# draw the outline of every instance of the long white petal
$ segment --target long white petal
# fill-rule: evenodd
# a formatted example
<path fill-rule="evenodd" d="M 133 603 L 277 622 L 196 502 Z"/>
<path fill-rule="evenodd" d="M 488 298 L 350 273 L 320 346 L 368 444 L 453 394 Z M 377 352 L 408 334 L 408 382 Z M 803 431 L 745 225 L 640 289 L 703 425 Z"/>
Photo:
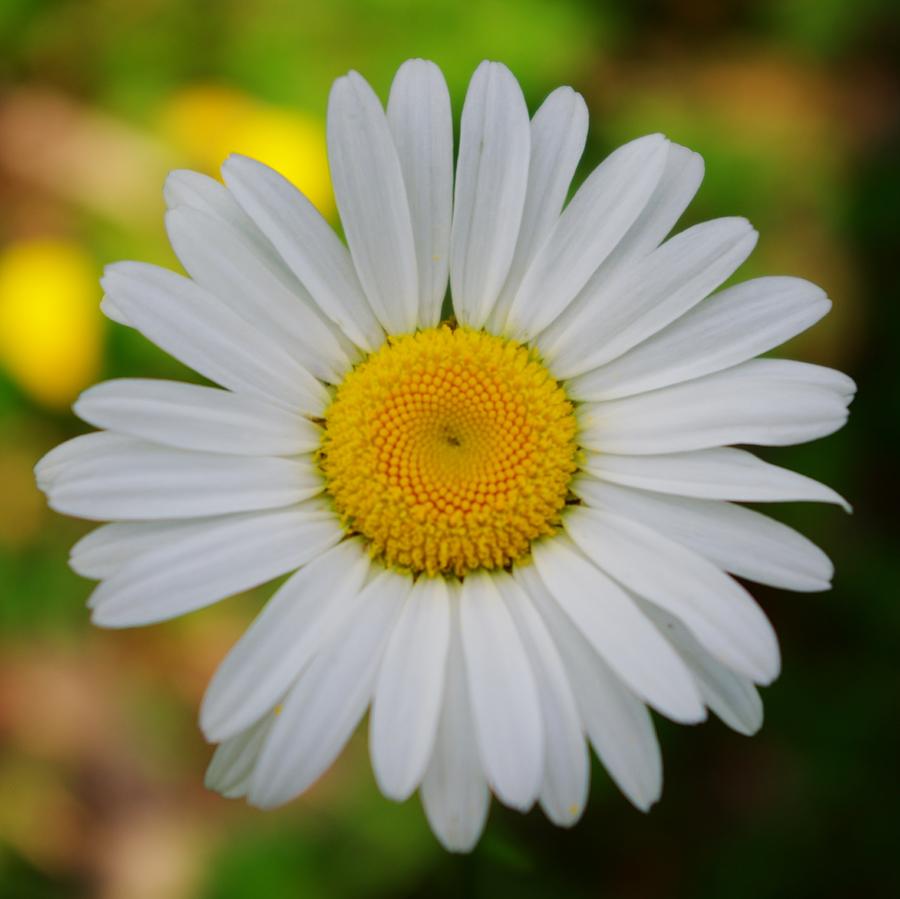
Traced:
<path fill-rule="evenodd" d="M 614 151 L 586 180 L 564 211 L 531 263 L 516 294 L 507 318 L 507 329 L 521 339 L 529 339 L 541 331 L 563 312 L 627 232 L 647 203 L 661 177 L 667 154 L 667 142 L 662 135 L 654 134 L 633 141 Z"/>
<path fill-rule="evenodd" d="M 543 726 L 535 678 L 514 623 L 498 592 L 490 574 L 474 573 L 465 578 L 460 605 L 461 631 L 468 683 L 478 746 L 485 773 L 494 792 L 507 805 L 522 810 L 528 809 L 538 796 L 543 774 Z"/>
<path fill-rule="evenodd" d="M 253 457 L 188 451 L 139 442 L 135 445 L 110 447 L 62 467 L 45 488 L 50 506 L 59 512 L 93 520 L 140 520 L 195 517 L 286 506 L 315 495 L 323 490 L 323 480 L 309 456 L 289 459 L 277 457 Z"/>
<path fill-rule="evenodd" d="M 697 153 L 683 146 L 669 142 L 666 164 L 653 195 L 625 237 L 617 246 L 614 252 L 592 283 L 592 288 L 598 288 L 603 281 L 641 259 L 658 247 L 675 226 L 697 192 L 704 176 L 704 165 L 702 157 Z"/>
<path fill-rule="evenodd" d="M 643 608 L 684 658 L 696 679 L 705 703 L 727 726 L 744 735 L 751 735 L 761 728 L 763 718 L 763 705 L 757 689 L 751 680 L 732 671 L 709 654 L 697 641 L 683 624 L 674 617 L 649 603 L 643 603 Z"/>
<path fill-rule="evenodd" d="M 204 783 L 207 788 L 218 792 L 227 798 L 237 798 L 246 794 L 251 775 L 263 743 L 275 719 L 275 714 L 271 712 L 240 733 L 224 741 L 216 748 L 207 770 Z"/>
<path fill-rule="evenodd" d="M 163 193 L 168 210 L 183 207 L 194 209 L 216 218 L 238 231 L 260 256 L 271 266 L 277 267 L 287 274 L 291 272 L 271 243 L 242 208 L 228 189 L 216 179 L 200 173 L 188 170 L 174 170 L 169 174 L 164 185 Z"/>
<path fill-rule="evenodd" d="M 270 261 L 271 254 L 262 255 L 240 230 L 217 217 L 191 207 L 179 207 L 167 213 L 166 223 L 170 241 L 184 268 L 196 282 L 218 297 L 241 318 L 267 336 L 319 378 L 332 382 L 338 382 L 353 360 L 345 351 L 332 324 L 321 314 L 305 288 L 280 265 Z"/>
<path fill-rule="evenodd" d="M 531 148 L 525 201 L 517 243 L 509 272 L 489 318 L 489 330 L 496 333 L 504 332 L 509 309 L 535 254 L 553 228 L 563 207 L 575 171 L 584 148 L 588 130 L 588 110 L 583 97 L 569 87 L 559 87 L 551 93 L 534 115 L 531 124 Z"/>
<path fill-rule="evenodd" d="M 285 694 L 293 680 L 330 637 L 340 611 L 362 587 L 368 570 L 368 560 L 363 548 L 353 540 L 340 543 L 315 558 L 293 575 L 273 596 L 217 669 L 206 691 L 200 711 L 200 725 L 207 739 L 217 742 L 230 738 L 275 705 Z"/>
<path fill-rule="evenodd" d="M 490 804 L 490 793 L 478 754 L 466 676 L 459 621 L 459 587 L 451 584 L 450 595 L 451 624 L 444 692 L 435 744 L 420 791 L 421 800 L 431 828 L 444 847 L 451 852 L 468 852 L 474 847 L 484 827 Z"/>
<path fill-rule="evenodd" d="M 252 249 L 253 253 L 269 272 L 274 272 L 282 283 L 297 297 L 302 298 L 304 306 L 319 308 L 275 247 L 223 184 L 211 177 L 189 170 L 174 170 L 167 177 L 163 191 L 167 209 L 190 208 L 215 219 Z M 337 340 L 348 357 L 353 359 L 357 352 L 355 345 L 337 326 L 330 324 L 333 338 Z M 329 324 L 328 318 L 322 315 L 321 320 Z"/>
<path fill-rule="evenodd" d="M 519 85 L 506 67 L 498 63 L 483 62 L 475 72 L 469 86 L 462 114 L 451 235 L 450 280 L 455 311 L 460 323 L 477 329 L 484 324 L 509 272 L 520 228 L 528 178 L 530 139 L 528 111 Z"/>
<path fill-rule="evenodd" d="M 366 587 L 347 601 L 343 626 L 300 676 L 283 703 L 282 709 L 265 742 L 251 780 L 248 800 L 252 805 L 267 808 L 282 804 L 305 790 L 323 774 L 343 748 L 369 704 L 379 661 L 395 620 L 412 585 L 411 578 L 385 570 L 374 577 Z"/>
<path fill-rule="evenodd" d="M 211 294 L 189 279 L 151 265 L 129 262 L 108 266 L 102 280 L 103 287 L 123 311 L 129 323 L 166 352 L 211 380 L 235 391 L 266 397 L 303 412 L 319 416 L 328 402 L 328 395 L 321 383 L 274 342 L 249 324 Z"/>
<path fill-rule="evenodd" d="M 46 492 L 49 488 L 65 470 L 74 465 L 83 463 L 92 459 L 98 454 L 117 453 L 128 449 L 139 448 L 146 445 L 143 441 L 126 435 L 101 431 L 81 435 L 56 446 L 47 453 L 36 463 L 34 470 L 37 486 Z"/>
<path fill-rule="evenodd" d="M 373 770 L 380 789 L 386 797 L 400 801 L 408 798 L 422 780 L 433 748 L 443 694 L 450 630 L 450 610 L 446 584 L 443 578 L 420 577 L 414 586 L 388 643 L 377 678 L 370 717 L 369 741 Z"/>
<path fill-rule="evenodd" d="M 340 540 L 343 531 L 331 515 L 317 507 L 300 506 L 275 512 L 251 513 L 214 519 L 205 527 L 166 543 L 135 558 L 98 586 L 89 600 L 95 624 L 106 627 L 129 627 L 157 622 L 189 612 L 268 581 L 302 565 Z"/>
<path fill-rule="evenodd" d="M 585 470 L 602 480 L 661 492 L 702 498 L 752 502 L 806 501 L 835 503 L 850 511 L 849 505 L 832 489 L 810 478 L 763 461 L 745 450 L 722 447 L 670 454 L 630 456 L 599 453 L 586 453 Z"/>
<path fill-rule="evenodd" d="M 557 646 L 565 667 L 584 727 L 597 754 L 615 783 L 635 806 L 645 812 L 659 798 L 662 786 L 662 760 L 651 718 L 646 706 L 627 689 L 593 649 L 552 597 L 533 565 L 515 569 L 516 578 L 536 606 Z"/>
<path fill-rule="evenodd" d="M 356 71 L 334 81 L 329 100 L 327 122 L 328 153 L 336 201 L 359 280 L 377 317 L 388 333 L 395 334 L 413 331 L 418 319 L 418 285 L 417 262 L 409 205 L 400 164 L 383 107 L 367 82 Z"/>
<path fill-rule="evenodd" d="M 190 536 L 209 527 L 209 518 L 192 519 L 124 522 L 113 522 L 94 529 L 77 542 L 71 549 L 69 563 L 71 568 L 81 576 L 96 580 L 109 578 L 127 563 L 150 551 Z"/>
<path fill-rule="evenodd" d="M 526 593 L 514 579 L 505 574 L 497 578 L 497 585 L 509 611 L 516 623 L 527 654 L 532 664 L 541 702 L 541 710 L 544 727 L 545 754 L 544 777 L 539 799 L 542 807 L 551 821 L 560 826 L 571 826 L 580 818 L 587 800 L 590 773 L 589 756 L 575 700 L 558 649 Z"/>
<path fill-rule="evenodd" d="M 384 334 L 364 294 L 348 251 L 318 211 L 293 185 L 272 169 L 246 157 L 231 155 L 222 167 L 223 177 L 229 189 L 256 225 L 271 242 L 326 316 L 363 350 L 372 351 L 383 342 Z"/>
<path fill-rule="evenodd" d="M 729 277 L 749 256 L 758 238 L 757 232 L 743 218 L 724 218 L 698 224 L 676 235 L 632 267 L 625 275 L 597 291 L 591 301 L 590 314 L 579 321 L 577 329 L 571 329 L 552 344 L 545 336 L 538 342 L 558 378 L 570 378 L 617 358 L 691 309 Z"/>
<path fill-rule="evenodd" d="M 602 403 L 582 405 L 579 412 L 582 429 L 580 439 L 583 447 L 600 452 L 637 455 L 679 452 L 736 443 L 786 445 L 804 442 L 833 433 L 845 423 L 851 395 L 842 375 L 837 378 L 814 375 L 807 370 L 816 366 L 787 369 L 770 364 L 783 361 L 760 359 L 747 362 L 728 370 L 648 393 Z"/>
<path fill-rule="evenodd" d="M 668 143 L 665 168 L 652 195 L 642 211 L 627 233 L 592 276 L 584 288 L 568 307 L 541 335 L 542 345 L 553 346 L 562 333 L 583 331 L 585 321 L 590 320 L 595 296 L 614 291 L 615 285 L 655 249 L 675 225 L 695 194 L 703 178 L 703 160 L 699 155 L 677 144 Z"/>
<path fill-rule="evenodd" d="M 829 311 L 831 304 L 820 287 L 802 279 L 786 277 L 763 277 L 727 289 L 706 300 L 664 329 L 613 361 L 577 377 L 567 384 L 567 394 L 575 400 L 596 401 L 615 399 L 678 383 L 731 367 L 770 350 L 811 326 Z"/>
<path fill-rule="evenodd" d="M 587 477 L 577 480 L 572 489 L 591 506 L 623 515 L 655 529 L 709 559 L 724 570 L 756 582 L 798 591 L 829 590 L 833 567 L 827 556 L 809 540 L 791 528 L 755 511 L 721 501 L 669 496 L 606 483 Z"/>
<path fill-rule="evenodd" d="M 572 509 L 565 517 L 566 530 L 583 551 L 600 567 L 622 584 L 682 620 L 704 647 L 724 664 L 760 683 L 769 683 L 778 675 L 780 662 L 777 639 L 769 621 L 747 591 L 712 563 L 648 527 L 613 513 L 580 507 Z"/>
<path fill-rule="evenodd" d="M 441 307 L 447 290 L 453 190 L 453 126 L 449 93 L 441 70 L 433 62 L 412 58 L 401 65 L 392 83 L 387 109 L 388 120 L 400 163 L 408 200 L 415 244 L 419 283 L 418 326 L 435 327 L 440 321 Z"/>
<path fill-rule="evenodd" d="M 116 323 L 128 327 L 132 327 L 124 312 L 116 303 L 114 299 L 104 294 L 100 302 L 100 310 L 107 318 Z"/>
<path fill-rule="evenodd" d="M 316 450 L 321 440 L 321 430 L 306 418 L 283 408 L 245 395 L 187 383 L 141 379 L 118 379 L 99 384 L 83 392 L 72 408 L 78 416 L 92 425 L 180 449 L 243 455 L 292 455 Z"/>
<path fill-rule="evenodd" d="M 695 684 L 682 661 L 626 593 L 584 556 L 561 534 L 534 544 L 533 557 L 539 574 L 556 601 L 591 645 L 630 689 L 664 715 L 679 722 L 692 723 L 705 719 L 705 711 Z"/>

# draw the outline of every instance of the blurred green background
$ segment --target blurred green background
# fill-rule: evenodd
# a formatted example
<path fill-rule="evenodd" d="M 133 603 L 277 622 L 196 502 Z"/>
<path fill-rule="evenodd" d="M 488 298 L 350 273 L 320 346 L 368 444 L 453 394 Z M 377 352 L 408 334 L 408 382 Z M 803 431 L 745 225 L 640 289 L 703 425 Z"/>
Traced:
<path fill-rule="evenodd" d="M 0 897 L 150 898 L 539 896 L 598 897 L 835 897 L 900 895 L 897 767 L 900 756 L 898 645 L 900 625 L 896 456 L 900 386 L 898 264 L 900 19 L 893 0 L 814 0 L 610 2 L 339 0 L 316 5 L 275 0 L 1 0 L 0 5 L 0 787 Z M 356 67 L 385 98 L 394 69 L 409 56 L 428 56 L 444 68 L 458 112 L 468 78 L 482 57 L 504 60 L 521 80 L 532 109 L 560 82 L 582 91 L 593 116 L 581 177 L 616 144 L 658 130 L 704 154 L 708 176 L 685 223 L 719 215 L 746 214 L 762 232 L 758 249 L 740 275 L 795 274 L 819 282 L 835 301 L 829 318 L 788 348 L 798 358 L 842 367 L 862 388 L 847 430 L 817 444 L 765 455 L 827 481 L 855 503 L 854 516 L 819 506 L 778 508 L 779 517 L 804 530 L 833 556 L 838 570 L 833 591 L 824 595 L 792 595 L 754 588 L 781 634 L 785 673 L 765 694 L 767 721 L 759 736 L 747 741 L 713 720 L 695 729 L 658 724 L 667 768 L 663 801 L 646 817 L 629 806 L 595 764 L 590 806 L 574 831 L 555 830 L 537 812 L 523 817 L 494 806 L 483 842 L 470 857 L 450 857 L 433 840 L 416 798 L 398 807 L 377 795 L 362 734 L 312 792 L 277 813 L 262 813 L 203 791 L 202 776 L 209 753 L 194 723 L 205 681 L 269 591 L 242 596 L 169 624 L 121 633 L 92 629 L 83 603 L 91 588 L 66 568 L 67 548 L 88 526 L 48 513 L 32 482 L 31 466 L 51 446 L 86 429 L 67 410 L 76 393 L 99 377 L 186 375 L 178 366 L 132 332 L 100 320 L 98 276 L 105 263 L 126 257 L 176 265 L 163 235 L 161 186 L 170 167 L 214 171 L 229 150 L 248 152 L 285 171 L 333 218 L 323 147 L 323 116 L 330 82 Z"/>

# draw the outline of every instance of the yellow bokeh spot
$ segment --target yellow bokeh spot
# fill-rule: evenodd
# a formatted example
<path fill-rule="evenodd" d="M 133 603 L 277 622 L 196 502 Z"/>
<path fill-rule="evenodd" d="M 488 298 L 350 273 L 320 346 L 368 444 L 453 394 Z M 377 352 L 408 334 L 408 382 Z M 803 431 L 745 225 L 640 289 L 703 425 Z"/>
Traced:
<path fill-rule="evenodd" d="M 78 244 L 61 240 L 43 239 L 13 243 L 0 251 L 0 362 L 25 392 L 43 404 L 58 408 L 68 405 L 82 389 L 96 379 L 100 366 L 102 350 L 102 325 L 94 267 L 90 258 Z"/>
<path fill-rule="evenodd" d="M 311 116 L 262 103 L 237 90 L 216 85 L 199 85 L 183 89 L 171 97 L 163 112 L 162 125 L 164 132 L 177 149 L 208 174 L 216 175 L 228 154 L 239 153 L 254 158 L 275 169 L 299 188 L 324 215 L 331 216 L 335 210 L 327 158 L 325 132 L 321 121 Z"/>
<path fill-rule="evenodd" d="M 352 370 L 339 388 L 326 413 L 323 440 L 319 456 L 329 492 L 347 531 L 367 539 L 371 554 L 390 565 L 418 572 L 464 575 L 474 569 L 504 567 L 528 554 L 532 541 L 557 529 L 576 465 L 576 419 L 563 390 L 533 353 L 516 342 L 487 333 L 444 326 L 394 338 Z"/>

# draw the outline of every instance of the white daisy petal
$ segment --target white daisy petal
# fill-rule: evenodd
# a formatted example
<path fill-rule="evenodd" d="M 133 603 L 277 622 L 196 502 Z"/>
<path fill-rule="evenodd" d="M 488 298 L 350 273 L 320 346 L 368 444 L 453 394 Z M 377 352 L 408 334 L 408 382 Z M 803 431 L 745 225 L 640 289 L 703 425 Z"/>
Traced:
<path fill-rule="evenodd" d="M 318 308 L 307 291 L 295 276 L 282 257 L 226 187 L 214 178 L 188 170 L 175 170 L 167 177 L 163 191 L 168 210 L 187 208 L 201 213 L 204 221 L 212 217 L 229 236 L 229 250 L 237 239 L 252 252 L 253 260 L 251 264 L 254 271 L 262 267 L 268 273 L 267 280 L 273 272 L 294 296 L 290 307 L 295 308 L 297 299 L 301 299 L 305 307 Z M 355 353 L 354 344 L 337 328 L 332 326 L 330 345 L 337 340 L 346 356 L 352 358 Z M 278 317 L 278 310 L 259 308 L 258 312 L 267 320 L 273 316 Z M 290 320 L 289 334 L 296 330 L 296 321 Z M 309 314 L 302 308 L 296 315 L 305 319 Z M 323 316 L 320 321 L 328 320 Z"/>
<path fill-rule="evenodd" d="M 338 382 L 351 363 L 331 324 L 323 317 L 304 288 L 280 266 L 273 264 L 235 227 L 207 213 L 188 207 L 180 207 L 167 212 L 166 223 L 170 242 L 185 269 L 195 281 L 225 302 L 238 316 L 262 332 L 300 362 L 314 375 L 326 381 Z"/>
<path fill-rule="evenodd" d="M 268 264 L 290 272 L 273 246 L 254 223 L 225 186 L 215 179 L 203 174 L 188 170 L 175 170 L 168 175 L 164 186 L 163 193 L 168 210 L 185 207 L 200 211 L 219 220 L 239 232 L 243 237 Z"/>
<path fill-rule="evenodd" d="M 650 603 L 643 603 L 642 607 L 684 658 L 696 679 L 705 703 L 728 726 L 738 732 L 749 736 L 760 729 L 763 719 L 763 705 L 757 689 L 751 680 L 733 672 L 710 655 L 697 641 L 680 621 Z"/>
<path fill-rule="evenodd" d="M 270 713 L 242 732 L 224 741 L 216 748 L 207 770 L 204 783 L 208 789 L 214 790 L 227 798 L 237 798 L 246 794 L 251 775 L 263 743 L 275 719 L 275 715 Z"/>
<path fill-rule="evenodd" d="M 568 395 L 578 401 L 610 400 L 675 384 L 731 367 L 770 350 L 811 326 L 828 312 L 832 305 L 821 288 L 799 278 L 768 277 L 755 279 L 725 290 L 697 306 L 672 324 L 610 363 L 579 376 L 567 384 Z"/>
<path fill-rule="evenodd" d="M 453 127 L 449 93 L 441 70 L 432 62 L 415 59 L 406 62 L 399 68 L 392 84 L 387 109 L 387 116 L 403 175 L 415 242 L 420 297 L 417 323 L 421 328 L 438 325 L 448 280 L 453 188 Z"/>
<path fill-rule="evenodd" d="M 763 461 L 747 451 L 725 447 L 720 447 L 680 453 L 632 456 L 603 453 L 586 454 L 585 470 L 601 480 L 666 493 L 702 498 L 752 502 L 806 501 L 834 503 L 850 511 L 849 505 L 832 489 L 810 478 Z"/>
<path fill-rule="evenodd" d="M 757 582 L 801 592 L 829 590 L 833 567 L 827 556 L 809 540 L 791 528 L 752 510 L 721 501 L 669 496 L 600 482 L 592 478 L 579 478 L 572 490 L 591 506 L 623 515 L 655 529 L 707 558 L 726 571 Z"/>
<path fill-rule="evenodd" d="M 370 565 L 363 548 L 355 539 L 337 544 L 312 560 L 292 576 L 273 596 L 217 669 L 208 687 L 201 706 L 200 725 L 208 740 L 221 741 L 232 737 L 277 704 L 294 680 L 334 631 L 348 602 L 362 589 Z"/>
<path fill-rule="evenodd" d="M 282 804 L 305 790 L 323 774 L 343 748 L 369 704 L 379 661 L 395 621 L 412 585 L 411 578 L 385 570 L 374 577 L 364 589 L 346 602 L 344 625 L 312 661 L 291 689 L 265 742 L 250 783 L 249 802 L 259 807 L 267 808 Z"/>
<path fill-rule="evenodd" d="M 410 211 L 399 160 L 383 108 L 369 85 L 357 72 L 351 72 L 334 82 L 329 99 L 327 122 L 328 152 L 336 200 L 357 273 L 370 304 L 380 322 L 390 334 L 413 331 L 418 319 L 418 284 L 417 263 Z"/>
<path fill-rule="evenodd" d="M 443 578 L 420 577 L 414 586 L 388 643 L 377 678 L 369 725 L 369 740 L 373 771 L 380 789 L 386 797 L 401 801 L 409 797 L 422 780 L 433 748 L 443 690 L 450 630 L 450 611 L 447 587 Z"/>
<path fill-rule="evenodd" d="M 116 323 L 128 327 L 132 326 L 121 309 L 112 298 L 104 294 L 100 303 L 100 310 L 107 318 Z"/>
<path fill-rule="evenodd" d="M 509 272 L 520 228 L 528 178 L 530 143 L 528 111 L 519 85 L 506 67 L 498 63 L 484 62 L 477 69 L 470 83 L 462 113 L 451 238 L 450 279 L 456 316 L 462 324 L 476 328 L 485 322 Z"/>
<path fill-rule="evenodd" d="M 169 381 L 138 379 L 118 379 L 97 385 L 83 392 L 72 408 L 78 416 L 92 425 L 176 448 L 242 455 L 291 455 L 316 450 L 321 442 L 321 429 L 306 418 L 274 405 L 249 396 L 197 385 Z"/>
<path fill-rule="evenodd" d="M 753 377 L 777 383 L 785 382 L 828 390 L 843 398 L 848 404 L 856 394 L 856 385 L 852 378 L 837 370 L 823 366 L 786 359 L 772 359 L 764 358 L 748 361 L 732 370 L 741 369 Z"/>
<path fill-rule="evenodd" d="M 497 332 L 504 332 L 509 309 L 535 254 L 556 224 L 585 144 L 588 128 L 588 111 L 583 97 L 567 86 L 553 91 L 534 115 L 531 124 L 531 147 L 527 186 L 520 230 L 510 270 L 490 316 L 489 329 Z"/>
<path fill-rule="evenodd" d="M 705 711 L 694 681 L 680 658 L 660 635 L 658 631 L 622 589 L 580 553 L 576 547 L 561 535 L 533 544 L 534 561 L 541 578 L 556 601 L 591 645 L 627 686 L 646 702 L 671 719 L 685 723 L 693 723 L 705 719 Z M 567 527 L 575 516 L 571 513 L 566 516 Z"/>
<path fill-rule="evenodd" d="M 96 580 L 109 578 L 130 561 L 161 546 L 172 543 L 206 529 L 211 521 L 207 518 L 193 519 L 123 522 L 115 522 L 95 528 L 73 546 L 70 552 L 69 565 L 76 573 L 84 577 Z"/>
<path fill-rule="evenodd" d="M 450 633 L 445 681 L 439 722 L 433 751 L 421 787 L 420 796 L 429 824 L 444 847 L 453 852 L 468 852 L 474 847 L 484 827 L 490 805 L 490 793 L 477 751 L 474 724 L 466 679 L 459 620 L 459 587 L 450 584 Z"/>
<path fill-rule="evenodd" d="M 73 465 L 80 464 L 92 459 L 98 454 L 110 452 L 114 453 L 133 448 L 138 448 L 145 445 L 143 441 L 124 435 L 105 432 L 95 432 L 78 436 L 62 443 L 43 456 L 36 464 L 34 469 L 37 485 L 45 492 L 55 483 L 60 474 Z"/>
<path fill-rule="evenodd" d="M 206 527 L 168 542 L 135 558 L 98 586 L 89 600 L 95 624 L 105 627 L 129 627 L 157 622 L 189 612 L 268 581 L 304 564 L 340 540 L 342 532 L 338 524 L 318 506 L 301 507 L 223 517 L 209 522 Z"/>
<path fill-rule="evenodd" d="M 545 336 L 538 341 L 558 378 L 570 378 L 617 358 L 691 309 L 730 276 L 749 256 L 758 238 L 757 232 L 743 218 L 724 218 L 696 225 L 670 239 L 605 289 L 600 289 L 591 301 L 590 313 L 551 344 Z"/>
<path fill-rule="evenodd" d="M 323 489 L 323 481 L 310 458 L 251 457 L 186 451 L 137 442 L 133 445 L 113 446 L 62 467 L 51 483 L 44 486 L 51 507 L 60 512 L 92 520 L 116 519 L 135 520 L 195 517 L 286 506 L 315 495 Z"/>
<path fill-rule="evenodd" d="M 324 410 L 328 396 L 323 386 L 277 344 L 251 326 L 208 292 L 188 279 L 154 266 L 137 263 L 118 263 L 107 267 L 101 283 L 132 326 L 171 355 L 213 381 L 238 392 L 262 396 L 303 412 L 318 415 Z"/>
<path fill-rule="evenodd" d="M 539 576 L 534 565 L 516 568 L 516 578 L 536 606 L 557 646 L 565 667 L 584 727 L 597 754 L 616 784 L 635 806 L 644 811 L 659 799 L 662 786 L 662 765 L 660 752 L 650 715 L 646 707 L 622 684 L 558 605 Z"/>
<path fill-rule="evenodd" d="M 712 563 L 644 525 L 610 512 L 581 507 L 572 509 L 565 517 L 566 530 L 590 559 L 624 586 L 679 618 L 707 650 L 726 665 L 759 683 L 769 683 L 778 675 L 780 663 L 777 639 L 769 621 L 747 591 Z"/>
<path fill-rule="evenodd" d="M 588 113 L 584 98 L 569 87 L 559 87 L 543 102 L 531 121 L 531 154 L 528 166 L 528 182 L 518 239 L 509 272 L 488 320 L 488 329 L 497 333 L 506 332 L 506 317 L 533 258 L 555 225 L 564 204 L 587 138 Z"/>
<path fill-rule="evenodd" d="M 325 352 L 335 353 L 333 345 L 336 340 L 341 350 L 338 368 L 342 366 L 345 359 L 355 359 L 358 351 L 352 340 L 325 315 L 273 245 L 239 204 L 231 192 L 217 180 L 193 171 L 177 170 L 169 174 L 164 187 L 164 196 L 169 210 L 184 206 L 216 220 L 233 235 L 239 235 L 244 244 L 250 247 L 255 258 L 253 269 L 263 266 L 267 273 L 274 273 L 282 285 L 286 286 L 293 297 L 291 307 L 296 313 L 287 321 L 289 334 L 303 330 L 298 327 L 299 321 L 307 322 L 314 313 L 317 320 L 313 325 L 313 332 L 319 333 L 323 324 L 331 330 L 326 342 Z M 261 308 L 264 318 L 278 317 L 276 309 L 271 313 Z M 302 301 L 300 310 L 296 310 L 297 299 Z M 308 337 L 305 331 L 301 336 Z"/>
<path fill-rule="evenodd" d="M 560 826 L 571 826 L 580 818 L 587 800 L 590 772 L 588 752 L 576 704 L 558 649 L 524 590 L 510 576 L 502 575 L 497 578 L 497 585 L 511 615 L 516 623 L 527 654 L 531 661 L 541 701 L 541 711 L 544 725 L 545 761 L 544 779 L 539 797 L 541 806 L 551 821 Z"/>
<path fill-rule="evenodd" d="M 698 154 L 676 144 L 668 143 L 666 163 L 655 190 L 639 215 L 626 234 L 593 275 L 580 293 L 567 308 L 542 334 L 540 340 L 542 345 L 553 346 L 561 334 L 583 330 L 586 320 L 590 320 L 595 297 L 615 290 L 619 280 L 649 253 L 654 250 L 672 229 L 695 194 L 703 178 L 703 160 Z"/>
<path fill-rule="evenodd" d="M 464 579 L 460 607 L 461 634 L 477 741 L 484 770 L 492 789 L 505 804 L 523 810 L 529 808 L 537 797 L 542 780 L 544 759 L 543 730 L 539 699 L 533 672 L 510 614 L 504 605 L 491 576 L 477 571 Z"/>
<path fill-rule="evenodd" d="M 507 318 L 507 329 L 521 339 L 533 337 L 560 315 L 627 232 L 649 200 L 660 178 L 666 161 L 667 143 L 663 135 L 655 134 L 635 140 L 613 152 L 589 177 L 575 195 L 534 257 L 515 296 Z"/>
<path fill-rule="evenodd" d="M 306 198 L 282 176 L 263 164 L 242 156 L 233 155 L 223 164 L 222 173 L 227 186 L 255 224 L 271 242 L 326 316 L 337 325 L 353 342 L 366 351 L 373 351 L 383 342 L 384 334 L 362 290 L 349 253 L 328 224 Z"/>
<path fill-rule="evenodd" d="M 599 452 L 637 455 L 679 452 L 736 443 L 786 445 L 804 442 L 833 433 L 845 423 L 850 395 L 837 382 L 831 383 L 825 378 L 805 377 L 800 370 L 775 371 L 766 364 L 777 360 L 752 360 L 728 370 L 648 393 L 602 403 L 583 405 L 579 411 L 581 427 L 580 440 L 585 448 Z"/>
<path fill-rule="evenodd" d="M 666 163 L 655 190 L 639 216 L 590 285 L 597 290 L 603 281 L 636 262 L 658 247 L 674 227 L 698 190 L 704 176 L 704 164 L 701 155 L 682 146 L 669 142 L 667 147 Z"/>

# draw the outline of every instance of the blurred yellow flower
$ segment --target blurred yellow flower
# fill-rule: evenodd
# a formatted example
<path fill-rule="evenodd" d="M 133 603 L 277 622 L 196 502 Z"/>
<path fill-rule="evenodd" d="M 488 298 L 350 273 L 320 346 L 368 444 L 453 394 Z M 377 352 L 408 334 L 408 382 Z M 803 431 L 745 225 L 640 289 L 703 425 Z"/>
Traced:
<path fill-rule="evenodd" d="M 80 246 L 72 242 L 54 239 L 37 239 L 12 243 L 0 251 L 0 362 L 27 394 L 49 407 L 64 407 L 97 376 L 102 354 L 102 324 L 94 268 L 90 258 Z"/>
<path fill-rule="evenodd" d="M 279 171 L 299 188 L 327 218 L 334 214 L 334 203 L 327 159 L 324 125 L 315 117 L 262 103 L 235 89 L 212 85 L 198 85 L 182 89 L 171 97 L 163 111 L 161 126 L 165 135 L 179 151 L 189 157 L 192 164 L 215 176 L 229 153 L 240 153 L 261 161 Z"/>

